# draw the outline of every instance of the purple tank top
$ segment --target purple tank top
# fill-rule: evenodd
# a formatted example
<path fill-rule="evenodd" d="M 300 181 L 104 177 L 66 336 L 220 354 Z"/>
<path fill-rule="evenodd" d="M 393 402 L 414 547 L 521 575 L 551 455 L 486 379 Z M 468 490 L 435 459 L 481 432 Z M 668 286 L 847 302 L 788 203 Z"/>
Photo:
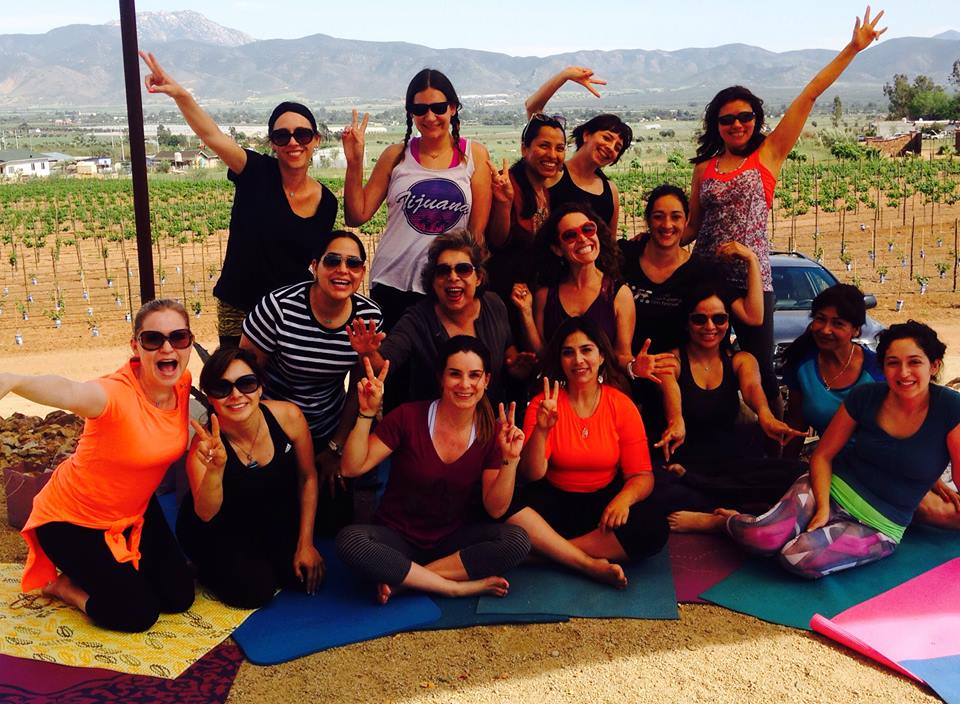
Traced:
<path fill-rule="evenodd" d="M 616 317 L 614 304 L 616 295 L 616 289 L 613 280 L 604 275 L 601 285 L 600 293 L 584 314 L 598 324 L 613 345 L 616 339 Z M 559 286 L 549 287 L 544 308 L 544 344 L 549 341 L 563 322 L 571 316 L 565 311 L 559 297 Z"/>

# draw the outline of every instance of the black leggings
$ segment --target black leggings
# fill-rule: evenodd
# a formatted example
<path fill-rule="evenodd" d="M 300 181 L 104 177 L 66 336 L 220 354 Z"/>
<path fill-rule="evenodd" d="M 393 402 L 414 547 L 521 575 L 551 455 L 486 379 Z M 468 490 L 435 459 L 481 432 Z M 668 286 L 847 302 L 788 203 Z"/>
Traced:
<path fill-rule="evenodd" d="M 530 549 L 529 538 L 523 529 L 511 525 L 485 523 L 462 526 L 432 548 L 422 548 L 413 544 L 394 529 L 380 525 L 352 525 L 341 530 L 336 539 L 337 551 L 342 561 L 371 581 L 393 586 L 403 582 L 410 570 L 412 561 L 422 565 L 458 552 L 469 579 L 477 579 L 502 574 L 525 559 Z"/>
<path fill-rule="evenodd" d="M 748 352 L 755 357 L 759 366 L 762 386 L 773 414 L 779 415 L 782 407 L 780 400 L 780 391 L 773 364 L 774 342 L 774 318 L 775 296 L 774 292 L 763 292 L 764 315 L 762 324 L 758 326 L 749 326 L 738 320 L 734 321 L 737 343 L 742 351 Z"/>
<path fill-rule="evenodd" d="M 104 531 L 82 527 L 66 522 L 47 523 L 36 528 L 36 534 L 42 549 L 58 568 L 78 587 L 90 595 L 86 607 L 87 614 L 97 625 L 108 629 L 127 632 L 143 632 L 157 621 L 160 613 L 179 613 L 187 610 L 194 602 L 194 584 L 192 574 L 164 518 L 156 497 L 152 497 L 145 514 L 140 543 L 141 558 L 138 571 L 129 563 L 118 563 L 104 541 Z"/>

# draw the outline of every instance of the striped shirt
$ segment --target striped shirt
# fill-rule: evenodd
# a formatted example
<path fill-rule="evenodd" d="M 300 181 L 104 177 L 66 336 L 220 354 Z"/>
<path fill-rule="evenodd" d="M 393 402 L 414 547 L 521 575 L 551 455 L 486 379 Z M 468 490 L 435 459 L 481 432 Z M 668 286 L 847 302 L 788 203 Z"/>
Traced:
<path fill-rule="evenodd" d="M 352 311 L 346 324 L 336 329 L 326 328 L 314 317 L 309 301 L 311 280 L 274 290 L 265 296 L 245 318 L 242 332 L 259 348 L 270 356 L 266 371 L 265 398 L 291 401 L 303 411 L 315 441 L 325 439 L 334 432 L 339 422 L 345 398 L 345 379 L 359 359 L 351 346 L 345 328 L 356 318 L 375 321 L 378 331 L 382 325 L 381 311 L 373 301 L 359 294 L 352 294 Z"/>

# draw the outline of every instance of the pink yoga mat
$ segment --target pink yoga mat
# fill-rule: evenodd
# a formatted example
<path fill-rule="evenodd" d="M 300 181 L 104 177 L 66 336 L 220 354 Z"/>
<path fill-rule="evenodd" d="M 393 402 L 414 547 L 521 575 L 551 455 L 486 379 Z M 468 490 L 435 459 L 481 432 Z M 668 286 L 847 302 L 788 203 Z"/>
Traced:
<path fill-rule="evenodd" d="M 677 602 L 690 603 L 707 603 L 698 596 L 724 579 L 740 567 L 744 559 L 743 554 L 729 538 L 720 534 L 671 533 L 668 545 L 677 598 Z"/>

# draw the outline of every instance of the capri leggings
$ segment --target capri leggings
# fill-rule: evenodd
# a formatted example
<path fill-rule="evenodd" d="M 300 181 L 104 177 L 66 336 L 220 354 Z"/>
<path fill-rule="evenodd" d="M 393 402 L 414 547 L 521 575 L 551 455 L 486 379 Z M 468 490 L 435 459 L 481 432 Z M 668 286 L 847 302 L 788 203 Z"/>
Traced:
<path fill-rule="evenodd" d="M 737 514 L 727 519 L 726 530 L 733 539 L 753 552 L 765 555 L 780 553 L 779 561 L 786 570 L 805 578 L 816 579 L 832 573 L 872 562 L 888 556 L 896 549 L 897 543 L 894 539 L 858 521 L 831 498 L 829 518 L 826 525 L 813 531 L 804 531 L 815 511 L 815 501 L 808 473 L 797 480 L 780 501 L 768 512 L 760 516 Z"/>
<path fill-rule="evenodd" d="M 340 531 L 336 539 L 338 555 L 345 563 L 372 581 L 393 586 L 403 582 L 410 570 L 413 561 L 423 565 L 458 552 L 469 579 L 477 579 L 502 574 L 525 559 L 530 549 L 529 538 L 524 530 L 515 526 L 496 524 L 474 524 L 463 526 L 430 548 L 422 548 L 412 543 L 394 529 L 381 525 L 360 524 L 348 526 Z"/>

